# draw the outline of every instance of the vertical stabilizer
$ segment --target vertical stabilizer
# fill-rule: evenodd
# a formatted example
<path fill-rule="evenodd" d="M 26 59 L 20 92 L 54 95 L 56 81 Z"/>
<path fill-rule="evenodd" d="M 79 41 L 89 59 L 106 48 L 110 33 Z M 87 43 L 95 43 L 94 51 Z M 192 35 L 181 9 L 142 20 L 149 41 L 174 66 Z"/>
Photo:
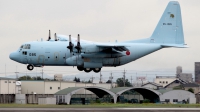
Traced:
<path fill-rule="evenodd" d="M 170 1 L 167 6 L 162 16 L 153 33 L 151 37 L 151 42 L 157 43 L 172 44 L 184 44 L 184 39 L 182 23 L 181 12 L 179 3 L 176 1 Z"/>

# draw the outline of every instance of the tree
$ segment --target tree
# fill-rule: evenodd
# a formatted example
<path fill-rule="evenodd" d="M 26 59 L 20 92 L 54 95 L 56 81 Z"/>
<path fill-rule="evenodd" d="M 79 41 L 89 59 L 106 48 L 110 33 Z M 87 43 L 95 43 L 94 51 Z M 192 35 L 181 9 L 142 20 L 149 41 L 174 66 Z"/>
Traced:
<path fill-rule="evenodd" d="M 88 83 L 92 83 L 89 79 Z"/>
<path fill-rule="evenodd" d="M 39 76 L 35 77 L 32 77 L 33 80 L 44 80 Z"/>
<path fill-rule="evenodd" d="M 19 81 L 24 80 L 33 80 L 32 77 L 28 76 L 22 76 L 18 78 Z"/>
<path fill-rule="evenodd" d="M 124 83 L 123 78 L 118 78 L 116 81 L 116 82 L 119 88 L 120 87 L 124 87 Z M 130 82 L 129 82 L 127 78 L 125 81 L 125 87 L 131 87 L 132 86 Z"/>
<path fill-rule="evenodd" d="M 73 81 L 77 82 L 77 78 L 75 77 Z"/>
<path fill-rule="evenodd" d="M 111 80 L 109 80 L 105 83 L 111 83 Z"/>
<path fill-rule="evenodd" d="M 77 78 L 77 82 L 80 82 L 80 78 Z"/>
<path fill-rule="evenodd" d="M 193 88 L 189 88 L 188 91 L 192 93 L 194 93 L 194 89 Z"/>
<path fill-rule="evenodd" d="M 80 78 L 76 78 L 76 76 L 73 81 L 78 82 L 80 82 Z"/>

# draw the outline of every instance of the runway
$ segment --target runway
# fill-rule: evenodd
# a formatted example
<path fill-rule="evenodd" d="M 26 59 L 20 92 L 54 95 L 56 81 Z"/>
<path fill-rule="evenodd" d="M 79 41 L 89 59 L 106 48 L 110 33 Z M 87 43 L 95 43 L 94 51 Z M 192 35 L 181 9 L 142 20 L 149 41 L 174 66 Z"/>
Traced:
<path fill-rule="evenodd" d="M 200 108 L 0 108 L 0 112 L 59 112 L 57 111 L 62 112 L 67 112 L 65 111 L 70 112 L 125 112 L 123 111 L 128 112 L 200 112 Z"/>

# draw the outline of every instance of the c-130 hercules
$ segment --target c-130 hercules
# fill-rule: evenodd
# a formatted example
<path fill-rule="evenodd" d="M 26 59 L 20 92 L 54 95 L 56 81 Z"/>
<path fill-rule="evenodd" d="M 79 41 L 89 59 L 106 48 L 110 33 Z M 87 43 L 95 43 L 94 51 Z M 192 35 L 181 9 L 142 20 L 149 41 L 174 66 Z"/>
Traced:
<path fill-rule="evenodd" d="M 123 65 L 163 48 L 173 47 L 180 48 L 185 48 L 187 47 L 184 42 L 184 38 L 182 24 L 181 12 L 179 3 L 176 1 L 170 1 L 167 6 L 160 20 L 151 37 L 142 39 L 122 42 L 108 43 L 101 43 L 83 40 L 80 40 L 80 35 L 78 35 L 78 39 L 72 38 L 70 34 L 69 36 L 57 35 L 55 33 L 55 40 L 50 38 L 50 30 L 49 33 L 49 37 L 47 41 L 37 41 L 27 42 L 21 45 L 21 47 L 16 51 L 11 53 L 9 57 L 13 60 L 23 64 L 28 64 L 27 69 L 32 71 L 34 67 L 49 66 L 77 66 L 77 70 L 88 72 L 93 71 L 97 73 L 100 72 L 102 67 L 106 67 L 111 66 L 115 67 L 118 66 Z"/>

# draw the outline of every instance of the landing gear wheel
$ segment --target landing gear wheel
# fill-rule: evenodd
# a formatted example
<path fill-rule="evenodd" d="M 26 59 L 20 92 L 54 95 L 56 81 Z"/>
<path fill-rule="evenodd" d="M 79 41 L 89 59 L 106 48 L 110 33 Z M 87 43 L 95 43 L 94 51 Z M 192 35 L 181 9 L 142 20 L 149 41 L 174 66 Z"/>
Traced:
<path fill-rule="evenodd" d="M 34 69 L 34 66 L 29 64 L 27 67 L 27 69 L 31 71 L 32 70 Z"/>
<path fill-rule="evenodd" d="M 93 68 L 93 70 L 96 74 L 97 73 L 101 71 L 101 68 Z"/>
<path fill-rule="evenodd" d="M 80 71 L 83 71 L 85 69 L 82 67 L 78 67 L 77 65 L 77 69 Z"/>
<path fill-rule="evenodd" d="M 84 71 L 88 73 L 93 69 L 90 68 L 84 68 Z"/>

